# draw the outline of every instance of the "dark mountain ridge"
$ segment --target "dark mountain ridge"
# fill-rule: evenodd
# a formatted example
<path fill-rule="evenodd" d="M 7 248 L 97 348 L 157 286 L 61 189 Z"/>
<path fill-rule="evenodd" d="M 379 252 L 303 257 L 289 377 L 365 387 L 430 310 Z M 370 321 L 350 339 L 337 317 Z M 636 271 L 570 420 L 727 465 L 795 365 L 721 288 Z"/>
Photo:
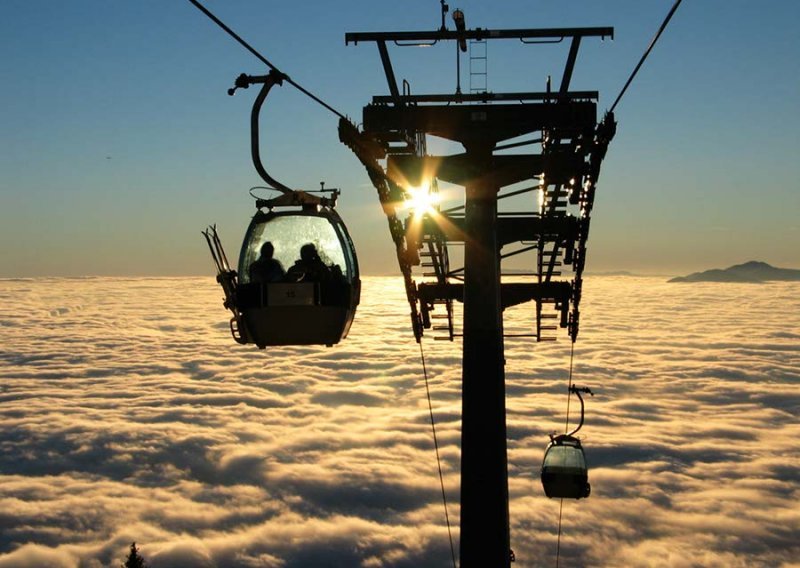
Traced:
<path fill-rule="evenodd" d="M 764 262 L 756 261 L 750 261 L 742 264 L 735 265 L 725 269 L 714 269 L 708 270 L 670 279 L 669 282 L 723 282 L 756 283 L 768 281 L 800 281 L 800 270 L 774 267 Z"/>

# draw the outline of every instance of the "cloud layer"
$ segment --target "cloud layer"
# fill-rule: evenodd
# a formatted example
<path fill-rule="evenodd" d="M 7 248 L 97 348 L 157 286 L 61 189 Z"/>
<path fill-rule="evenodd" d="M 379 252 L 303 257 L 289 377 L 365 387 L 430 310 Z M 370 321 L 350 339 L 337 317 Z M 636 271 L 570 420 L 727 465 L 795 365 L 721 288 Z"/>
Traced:
<path fill-rule="evenodd" d="M 400 281 L 392 278 L 367 278 L 364 297 L 349 338 L 336 348 L 281 348 L 264 352 L 232 343 L 219 290 L 210 278 L 0 280 L 0 566 L 116 566 L 134 539 L 154 568 L 173 566 L 449 566 L 450 558 L 418 349 L 410 334 Z M 575 382 L 593 389 L 582 434 L 591 468 L 592 498 L 565 504 L 561 550 L 564 566 L 788 566 L 800 556 L 800 450 L 800 340 L 800 283 L 671 285 L 654 278 L 592 277 L 585 283 L 582 333 L 575 350 Z M 548 433 L 564 427 L 570 343 L 538 344 L 511 337 L 506 342 L 512 544 L 519 567 L 554 564 L 559 502 L 545 499 L 537 475 Z M 460 345 L 426 340 L 425 346 L 454 535 L 458 539 L 460 391 Z M 523 306 L 506 312 L 507 332 L 520 332 L 531 325 L 531 308 Z"/>

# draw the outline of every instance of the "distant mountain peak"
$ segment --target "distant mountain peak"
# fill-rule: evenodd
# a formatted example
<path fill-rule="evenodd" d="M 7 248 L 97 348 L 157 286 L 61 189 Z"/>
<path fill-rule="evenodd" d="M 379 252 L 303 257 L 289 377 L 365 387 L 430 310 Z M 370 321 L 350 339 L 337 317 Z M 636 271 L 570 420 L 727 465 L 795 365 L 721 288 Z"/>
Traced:
<path fill-rule="evenodd" d="M 701 272 L 693 273 L 686 276 L 673 278 L 668 282 L 726 282 L 755 283 L 767 281 L 800 281 L 800 270 L 774 267 L 765 262 L 752 260 L 745 263 L 731 266 L 725 269 L 712 269 Z"/>
<path fill-rule="evenodd" d="M 731 266 L 726 270 L 735 270 L 739 269 L 750 270 L 761 270 L 759 269 L 775 270 L 776 268 L 767 263 L 760 261 L 756 261 L 752 260 L 746 262 L 742 264 Z"/>

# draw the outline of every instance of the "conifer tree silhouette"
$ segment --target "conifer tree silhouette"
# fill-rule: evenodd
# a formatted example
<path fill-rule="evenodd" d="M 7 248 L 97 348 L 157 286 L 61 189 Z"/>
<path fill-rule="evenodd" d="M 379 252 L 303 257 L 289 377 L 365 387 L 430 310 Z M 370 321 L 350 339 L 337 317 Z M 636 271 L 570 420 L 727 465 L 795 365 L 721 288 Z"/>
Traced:
<path fill-rule="evenodd" d="M 149 566 L 146 562 L 143 557 L 139 555 L 138 549 L 135 542 L 133 542 L 130 547 L 130 551 L 128 556 L 125 562 L 121 564 L 121 568 L 149 568 Z"/>

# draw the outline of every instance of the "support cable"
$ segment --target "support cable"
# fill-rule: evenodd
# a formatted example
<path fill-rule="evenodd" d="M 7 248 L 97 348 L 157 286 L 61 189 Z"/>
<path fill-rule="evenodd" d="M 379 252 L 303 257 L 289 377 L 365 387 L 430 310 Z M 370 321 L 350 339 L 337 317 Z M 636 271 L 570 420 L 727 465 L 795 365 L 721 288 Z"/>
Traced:
<path fill-rule="evenodd" d="M 612 113 L 618 104 L 641 67 L 665 29 L 682 0 L 677 0 L 674 4 L 652 40 L 651 40 L 650 44 L 619 94 L 608 112 Z"/>
<path fill-rule="evenodd" d="M 569 368 L 568 391 L 568 395 L 566 415 L 565 434 L 569 432 L 569 416 L 570 408 L 571 394 L 573 371 L 574 349 L 575 342 L 571 343 L 570 361 Z"/>
<path fill-rule="evenodd" d="M 563 504 L 564 500 L 562 497 L 560 500 L 559 513 L 558 528 L 557 547 L 557 551 L 555 568 L 559 568 L 560 550 L 560 542 L 561 536 L 562 518 Z"/>
<path fill-rule="evenodd" d="M 569 371 L 568 397 L 567 406 L 565 430 L 565 435 L 569 430 L 569 410 L 570 406 L 574 355 L 574 340 L 571 344 Z M 555 566 L 558 568 L 560 556 L 560 543 L 562 531 L 562 515 L 564 498 L 560 499 L 559 513 L 558 526 L 557 547 L 556 562 Z"/>
<path fill-rule="evenodd" d="M 203 13 L 232 37 L 246 49 L 271 69 L 274 70 L 284 76 L 284 80 L 296 88 L 301 92 L 325 108 L 341 118 L 347 120 L 346 116 L 312 93 L 293 80 L 287 75 L 283 73 L 272 63 L 264 57 L 243 39 L 206 8 L 197 0 L 189 0 L 189 2 L 199 9 Z"/>
<path fill-rule="evenodd" d="M 427 371 L 423 349 L 422 340 L 418 341 L 425 382 L 426 391 L 435 450 L 442 497 L 449 540 L 453 568 L 456 568 L 457 564 L 456 559 L 451 528 L 449 517 L 442 469 L 438 441 L 436 431 Z"/>

